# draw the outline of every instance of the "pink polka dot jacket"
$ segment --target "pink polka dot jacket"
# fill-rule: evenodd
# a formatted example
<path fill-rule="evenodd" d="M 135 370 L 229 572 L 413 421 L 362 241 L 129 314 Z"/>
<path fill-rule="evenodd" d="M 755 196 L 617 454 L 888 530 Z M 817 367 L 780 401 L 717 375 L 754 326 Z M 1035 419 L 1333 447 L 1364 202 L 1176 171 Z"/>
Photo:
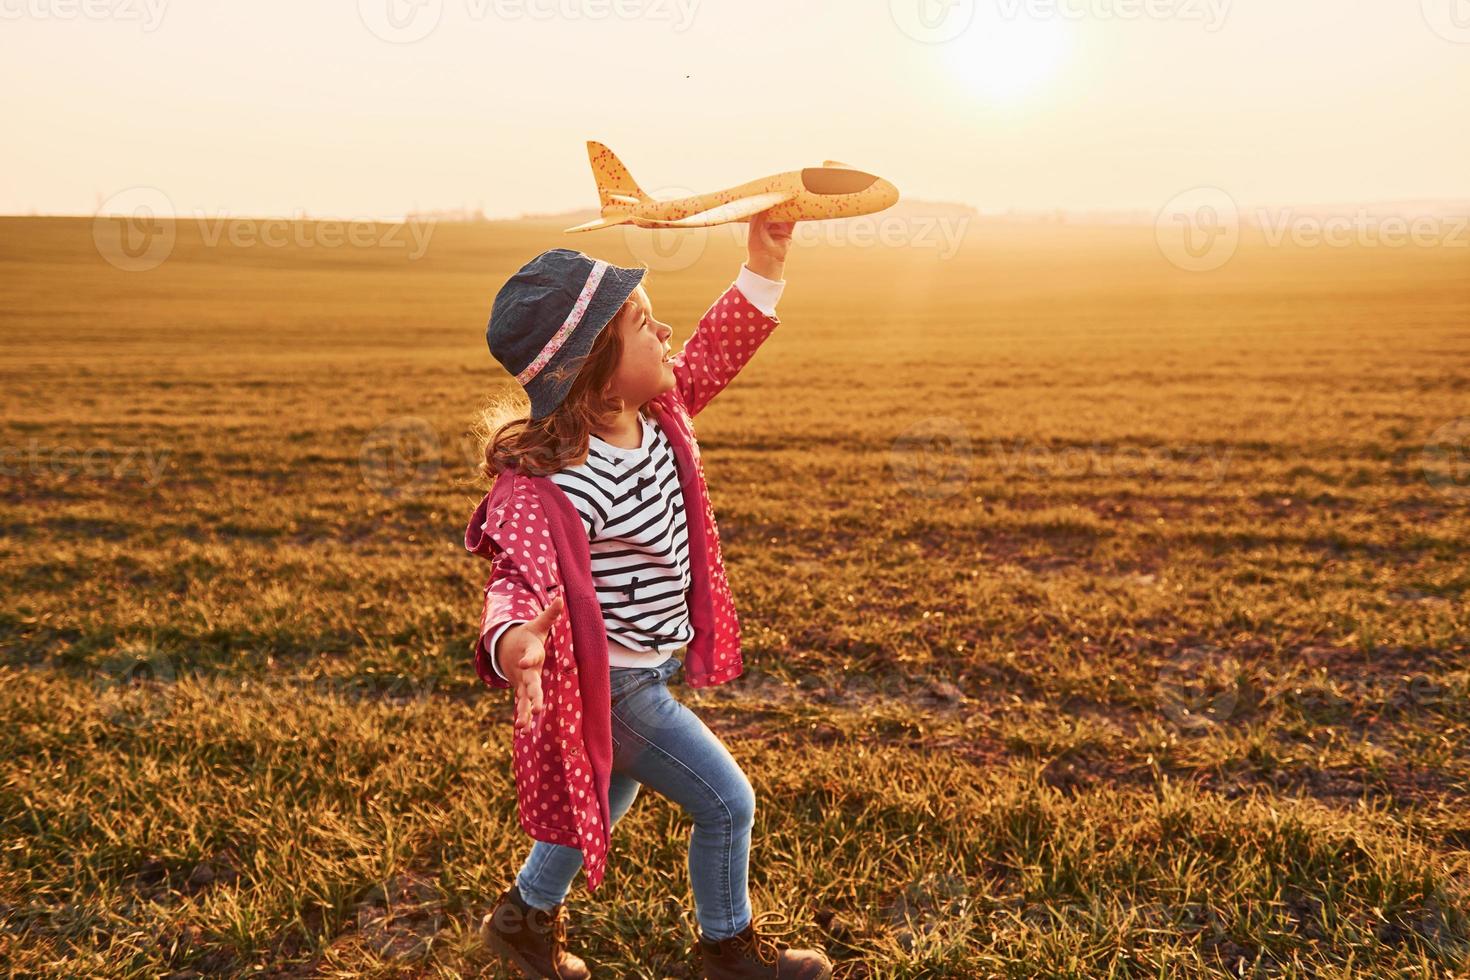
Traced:
<path fill-rule="evenodd" d="M 488 687 L 510 688 L 490 667 L 488 644 L 499 626 L 512 620 L 530 620 L 561 593 L 566 609 L 549 634 L 542 679 L 545 710 L 537 726 L 513 735 L 513 762 L 520 825 L 531 838 L 581 849 L 589 891 L 595 891 L 604 877 L 610 842 L 608 788 L 612 757 L 608 653 L 603 618 L 591 577 L 589 544 L 579 516 L 563 490 L 551 479 L 506 469 L 475 509 L 464 536 L 466 550 L 492 561 L 478 633 L 471 655 L 478 675 Z M 778 324 L 732 286 L 710 307 L 679 354 L 671 359 L 676 386 L 649 403 L 649 413 L 674 450 L 690 542 L 691 584 L 688 597 L 694 635 L 685 652 L 685 683 L 696 688 L 723 684 L 743 672 L 739 624 L 721 556 L 719 536 L 691 419 L 740 371 Z"/>

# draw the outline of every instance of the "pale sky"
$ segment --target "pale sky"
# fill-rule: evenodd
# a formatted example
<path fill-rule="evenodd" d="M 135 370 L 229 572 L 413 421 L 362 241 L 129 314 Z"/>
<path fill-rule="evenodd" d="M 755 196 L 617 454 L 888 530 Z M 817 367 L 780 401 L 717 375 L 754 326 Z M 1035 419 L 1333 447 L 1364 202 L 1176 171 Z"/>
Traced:
<path fill-rule="evenodd" d="M 491 217 L 592 207 L 596 202 L 583 142 L 598 138 L 618 153 L 645 189 L 706 191 L 834 157 L 887 177 L 910 199 L 958 201 L 982 208 L 1157 208 L 1178 193 L 1203 185 L 1223 188 L 1241 202 L 1295 204 L 1470 198 L 1470 0 L 641 0 L 0 0 L 0 126 L 7 135 L 0 213 L 93 214 L 100 200 L 138 185 L 161 190 L 180 214 L 396 216 L 408 210 L 482 206 Z"/>

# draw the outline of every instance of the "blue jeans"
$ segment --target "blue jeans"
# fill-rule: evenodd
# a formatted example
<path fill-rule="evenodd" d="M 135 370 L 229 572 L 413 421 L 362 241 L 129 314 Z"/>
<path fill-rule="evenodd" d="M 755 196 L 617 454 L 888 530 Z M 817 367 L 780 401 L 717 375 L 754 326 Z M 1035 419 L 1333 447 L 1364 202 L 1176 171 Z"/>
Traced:
<path fill-rule="evenodd" d="M 655 668 L 610 668 L 613 758 L 609 789 L 610 818 L 615 826 L 645 785 L 677 804 L 694 820 L 688 854 L 688 867 L 700 931 L 711 941 L 737 935 L 751 920 L 747 875 L 755 796 L 748 779 L 723 743 L 696 715 L 672 696 L 667 682 L 684 662 L 676 655 Z M 564 901 L 583 860 L 579 849 L 536 840 L 516 879 L 523 900 L 545 910 Z"/>

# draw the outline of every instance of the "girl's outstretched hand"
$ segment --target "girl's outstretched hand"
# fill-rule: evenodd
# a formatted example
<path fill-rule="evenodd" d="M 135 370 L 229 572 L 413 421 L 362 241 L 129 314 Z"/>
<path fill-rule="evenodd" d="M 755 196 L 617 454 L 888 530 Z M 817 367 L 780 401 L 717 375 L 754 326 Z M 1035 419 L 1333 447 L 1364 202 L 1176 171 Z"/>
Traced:
<path fill-rule="evenodd" d="M 752 217 L 749 223 L 747 267 L 753 272 L 768 279 L 779 281 L 783 278 L 785 261 L 792 237 L 795 222 L 771 222 L 766 219 L 767 212 L 760 212 Z"/>
<path fill-rule="evenodd" d="M 544 709 L 541 675 L 545 657 L 545 645 L 552 626 L 560 615 L 564 605 L 563 596 L 557 595 L 546 608 L 532 620 L 507 629 L 497 644 L 497 655 L 501 669 L 515 690 L 515 731 L 521 731 L 533 727 Z"/>

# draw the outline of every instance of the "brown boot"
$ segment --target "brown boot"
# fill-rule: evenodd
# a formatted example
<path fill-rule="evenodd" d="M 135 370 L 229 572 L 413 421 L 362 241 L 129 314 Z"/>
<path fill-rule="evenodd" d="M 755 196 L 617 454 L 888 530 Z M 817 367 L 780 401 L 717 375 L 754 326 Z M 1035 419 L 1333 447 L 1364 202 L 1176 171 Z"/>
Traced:
<path fill-rule="evenodd" d="M 480 931 L 481 941 L 527 978 L 550 978 L 554 980 L 585 980 L 592 975 L 582 959 L 566 951 L 566 918 L 563 902 L 548 910 L 540 910 L 525 903 L 514 882 L 501 893 L 491 912 L 484 917 Z"/>
<path fill-rule="evenodd" d="M 701 934 L 697 942 L 702 958 L 701 976 L 707 980 L 744 980 L 748 978 L 762 978 L 766 980 L 828 980 L 832 973 L 831 963 L 823 953 L 817 950 L 790 948 L 787 942 L 759 933 L 753 920 L 744 930 L 732 937 L 712 942 Z"/>

